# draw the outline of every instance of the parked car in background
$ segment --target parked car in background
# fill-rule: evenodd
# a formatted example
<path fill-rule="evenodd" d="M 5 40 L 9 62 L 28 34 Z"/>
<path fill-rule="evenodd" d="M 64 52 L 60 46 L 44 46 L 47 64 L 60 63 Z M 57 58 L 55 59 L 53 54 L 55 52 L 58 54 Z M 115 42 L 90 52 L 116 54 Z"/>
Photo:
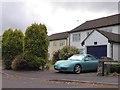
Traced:
<path fill-rule="evenodd" d="M 82 71 L 90 71 L 97 70 L 97 68 L 99 60 L 97 59 L 92 55 L 88 54 L 77 54 L 72 56 L 66 60 L 61 60 L 57 61 L 54 65 L 54 69 L 58 71 L 70 72 L 74 72 L 74 73 L 78 74 Z"/>

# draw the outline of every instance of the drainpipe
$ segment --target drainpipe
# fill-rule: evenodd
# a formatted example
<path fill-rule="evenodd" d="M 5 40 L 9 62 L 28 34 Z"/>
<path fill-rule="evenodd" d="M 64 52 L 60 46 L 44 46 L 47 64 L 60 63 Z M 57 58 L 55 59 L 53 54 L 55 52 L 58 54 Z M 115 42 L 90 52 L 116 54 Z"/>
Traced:
<path fill-rule="evenodd" d="M 110 42 L 111 48 L 111 57 L 113 60 L 113 44 L 114 43 Z"/>

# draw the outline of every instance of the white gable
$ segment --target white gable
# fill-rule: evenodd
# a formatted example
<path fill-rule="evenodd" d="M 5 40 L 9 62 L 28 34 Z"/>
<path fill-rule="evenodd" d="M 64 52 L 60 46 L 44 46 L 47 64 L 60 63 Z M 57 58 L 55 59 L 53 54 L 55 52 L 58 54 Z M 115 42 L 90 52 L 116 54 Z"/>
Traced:
<path fill-rule="evenodd" d="M 94 45 L 94 42 L 97 42 L 96 46 L 97 45 L 107 45 L 108 43 L 108 39 L 103 35 L 97 31 L 95 31 L 97 30 L 93 31 L 91 35 L 85 40 L 85 45 L 89 46 Z"/>

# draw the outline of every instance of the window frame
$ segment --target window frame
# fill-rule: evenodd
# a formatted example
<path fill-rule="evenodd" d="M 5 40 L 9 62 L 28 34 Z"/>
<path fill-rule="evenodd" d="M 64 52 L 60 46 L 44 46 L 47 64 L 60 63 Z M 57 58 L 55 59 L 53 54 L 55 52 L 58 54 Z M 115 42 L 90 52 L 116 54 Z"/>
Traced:
<path fill-rule="evenodd" d="M 54 41 L 53 44 L 53 46 L 57 46 L 57 42 Z"/>
<path fill-rule="evenodd" d="M 63 40 L 62 39 L 59 43 L 60 46 L 64 46 L 65 45 L 65 41 Z"/>
<path fill-rule="evenodd" d="M 79 42 L 81 39 L 81 33 L 76 33 L 72 35 L 72 41 L 75 42 Z"/>

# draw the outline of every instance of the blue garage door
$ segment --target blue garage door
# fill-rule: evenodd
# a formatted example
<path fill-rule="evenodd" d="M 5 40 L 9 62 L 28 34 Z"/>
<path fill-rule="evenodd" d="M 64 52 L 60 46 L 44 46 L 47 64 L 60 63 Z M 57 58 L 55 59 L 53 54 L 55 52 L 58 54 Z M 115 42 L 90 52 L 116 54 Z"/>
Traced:
<path fill-rule="evenodd" d="M 95 56 L 98 58 L 100 58 L 104 56 L 106 57 L 107 55 L 107 45 L 103 45 L 101 46 L 88 46 L 87 49 L 87 53 Z"/>

